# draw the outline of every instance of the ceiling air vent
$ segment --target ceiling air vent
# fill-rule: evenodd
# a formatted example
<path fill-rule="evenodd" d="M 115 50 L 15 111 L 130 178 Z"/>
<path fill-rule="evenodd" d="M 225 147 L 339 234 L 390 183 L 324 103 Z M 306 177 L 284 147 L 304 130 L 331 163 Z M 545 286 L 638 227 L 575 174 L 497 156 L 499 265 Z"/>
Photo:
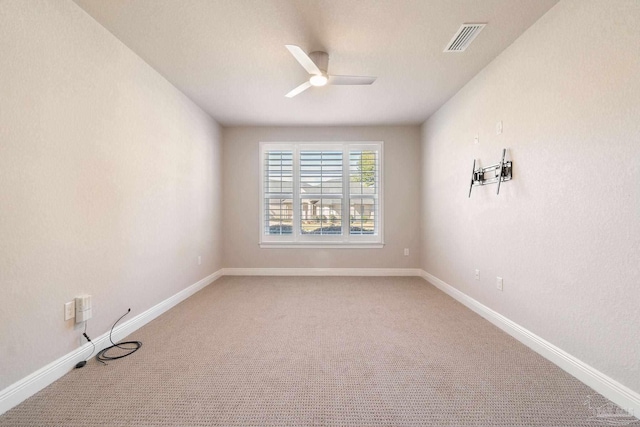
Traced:
<path fill-rule="evenodd" d="M 444 50 L 444 52 L 463 52 L 471 43 L 476 37 L 479 33 L 486 25 L 485 23 L 477 23 L 473 24 L 463 24 L 453 37 L 447 46 Z"/>

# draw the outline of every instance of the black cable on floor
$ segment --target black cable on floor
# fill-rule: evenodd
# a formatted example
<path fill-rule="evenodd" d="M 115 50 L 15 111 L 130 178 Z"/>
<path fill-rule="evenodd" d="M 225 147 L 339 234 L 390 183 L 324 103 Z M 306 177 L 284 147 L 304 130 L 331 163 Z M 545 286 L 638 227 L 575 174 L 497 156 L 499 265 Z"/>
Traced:
<path fill-rule="evenodd" d="M 82 361 L 77 363 L 75 366 L 76 369 L 84 367 L 86 365 L 87 361 L 93 354 L 95 352 L 96 346 L 88 336 L 86 332 L 87 330 L 87 325 L 88 321 L 84 321 L 84 330 L 83 335 L 87 340 L 88 342 L 92 344 L 92 351 L 88 357 L 87 357 Z"/>
<path fill-rule="evenodd" d="M 112 339 L 112 333 L 117 323 L 131 311 L 131 309 L 127 309 L 129 310 L 117 320 L 113 325 L 110 332 L 109 338 L 112 345 L 100 351 L 96 356 L 96 360 L 106 365 L 106 361 L 116 360 L 123 358 L 132 354 L 136 351 L 142 346 L 142 342 L 138 341 L 129 341 L 117 343 L 114 343 Z M 115 348 L 127 351 L 127 353 L 116 356 L 110 356 L 106 353 L 110 350 Z"/>

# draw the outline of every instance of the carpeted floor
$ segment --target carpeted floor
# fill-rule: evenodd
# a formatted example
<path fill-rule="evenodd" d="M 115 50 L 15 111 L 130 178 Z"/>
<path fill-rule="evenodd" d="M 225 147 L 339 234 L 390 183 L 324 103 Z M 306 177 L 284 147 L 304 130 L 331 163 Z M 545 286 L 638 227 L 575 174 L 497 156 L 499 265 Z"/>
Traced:
<path fill-rule="evenodd" d="M 418 426 L 603 426 L 603 420 L 594 419 L 595 408 L 610 404 L 603 397 L 418 277 L 224 277 L 128 337 L 143 342 L 143 347 L 131 356 L 102 366 L 93 359 L 84 369 L 75 370 L 0 417 L 0 426 Z"/>

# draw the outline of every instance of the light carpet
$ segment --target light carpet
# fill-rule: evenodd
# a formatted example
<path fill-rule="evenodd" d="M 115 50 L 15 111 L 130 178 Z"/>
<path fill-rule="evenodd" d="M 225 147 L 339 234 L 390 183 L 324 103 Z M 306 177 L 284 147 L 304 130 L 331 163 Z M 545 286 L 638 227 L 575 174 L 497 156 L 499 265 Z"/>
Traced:
<path fill-rule="evenodd" d="M 611 404 L 599 394 L 423 280 L 415 277 L 223 277 L 128 337 L 143 342 L 143 348 L 129 357 L 103 365 L 92 359 L 83 369 L 75 370 L 0 417 L 0 426 L 471 426 L 603 426 L 594 409 Z"/>

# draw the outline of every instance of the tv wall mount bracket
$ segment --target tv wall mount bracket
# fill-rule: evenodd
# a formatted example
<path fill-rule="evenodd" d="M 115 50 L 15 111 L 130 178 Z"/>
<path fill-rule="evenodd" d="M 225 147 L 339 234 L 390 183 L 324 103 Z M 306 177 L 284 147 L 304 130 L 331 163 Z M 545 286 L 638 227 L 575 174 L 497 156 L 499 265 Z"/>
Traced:
<path fill-rule="evenodd" d="M 469 198 L 470 198 L 473 187 L 493 184 L 497 183 L 497 190 L 496 194 L 499 194 L 501 183 L 512 179 L 512 161 L 508 160 L 505 160 L 507 148 L 502 150 L 502 157 L 499 163 L 483 168 L 480 167 L 476 168 L 476 160 L 473 161 L 472 174 L 469 192 Z"/>

